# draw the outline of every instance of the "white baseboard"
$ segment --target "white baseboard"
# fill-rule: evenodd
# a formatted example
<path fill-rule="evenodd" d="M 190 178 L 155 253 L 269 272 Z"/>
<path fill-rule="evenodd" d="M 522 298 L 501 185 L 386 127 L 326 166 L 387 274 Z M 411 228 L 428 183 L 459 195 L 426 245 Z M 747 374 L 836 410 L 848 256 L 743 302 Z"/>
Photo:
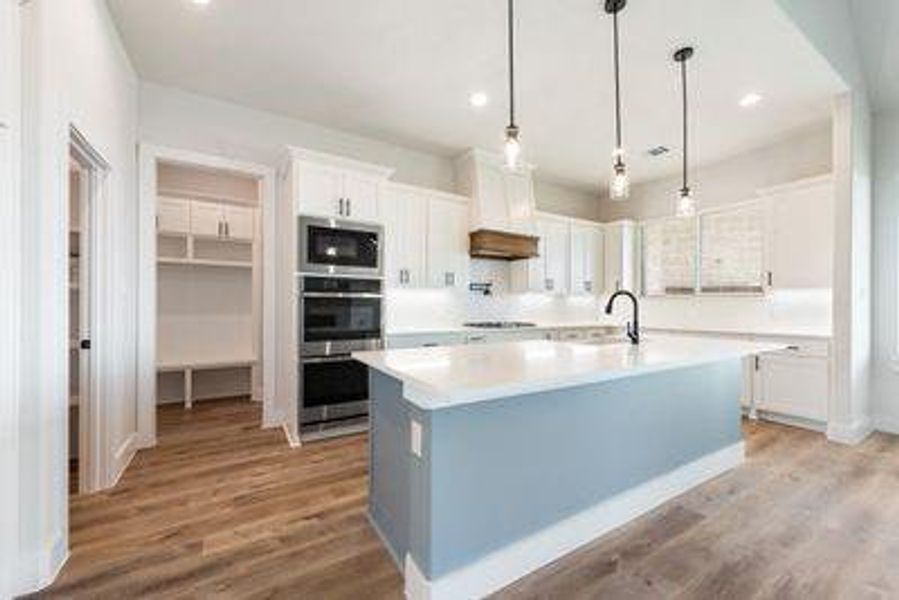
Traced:
<path fill-rule="evenodd" d="M 110 488 L 116 485 L 134 457 L 138 449 L 138 436 L 137 432 L 130 434 L 115 453 L 113 459 L 112 467 L 108 479 L 106 488 Z"/>
<path fill-rule="evenodd" d="M 290 428 L 287 423 L 282 423 L 282 429 L 287 440 L 287 441 L 291 448 L 298 448 L 302 446 L 301 441 L 298 435 L 296 435 L 290 431 Z"/>
<path fill-rule="evenodd" d="M 869 419 L 863 419 L 850 423 L 844 423 L 832 422 L 828 424 L 827 433 L 827 437 L 830 441 L 847 445 L 857 445 L 866 439 L 874 430 L 872 423 Z"/>
<path fill-rule="evenodd" d="M 877 416 L 874 421 L 876 430 L 887 433 L 899 435 L 899 417 L 883 416 Z"/>
<path fill-rule="evenodd" d="M 27 556 L 20 556 L 19 568 L 17 572 L 16 586 L 18 591 L 17 595 L 31 594 L 39 591 L 53 583 L 68 559 L 68 544 L 67 537 L 64 532 L 59 532 L 49 546 L 38 552 L 31 553 Z"/>
<path fill-rule="evenodd" d="M 526 575 L 568 554 L 697 486 L 740 465 L 745 457 L 744 443 L 740 442 L 710 454 L 591 507 L 577 514 L 490 554 L 469 565 L 434 580 L 428 580 L 410 555 L 405 557 L 405 594 L 409 600 L 453 600 L 461 598 L 481 598 L 499 590 Z"/>

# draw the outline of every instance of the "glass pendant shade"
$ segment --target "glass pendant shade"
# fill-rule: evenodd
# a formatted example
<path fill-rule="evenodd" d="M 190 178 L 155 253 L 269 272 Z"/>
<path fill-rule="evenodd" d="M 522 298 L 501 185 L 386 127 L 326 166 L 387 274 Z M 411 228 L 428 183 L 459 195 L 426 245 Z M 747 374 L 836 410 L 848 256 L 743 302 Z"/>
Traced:
<path fill-rule="evenodd" d="M 511 126 L 506 129 L 506 139 L 504 149 L 505 163 L 507 168 L 513 171 L 518 170 L 520 161 L 521 151 L 521 146 L 519 136 L 519 131 L 517 127 Z"/>
<path fill-rule="evenodd" d="M 613 153 L 613 167 L 609 187 L 609 196 L 611 200 L 619 201 L 627 199 L 629 195 L 629 179 L 626 166 L 623 160 L 623 151 L 619 149 Z"/>
<path fill-rule="evenodd" d="M 676 216 L 680 218 L 690 218 L 696 215 L 696 201 L 690 188 L 682 188 L 679 193 L 675 210 Z"/>

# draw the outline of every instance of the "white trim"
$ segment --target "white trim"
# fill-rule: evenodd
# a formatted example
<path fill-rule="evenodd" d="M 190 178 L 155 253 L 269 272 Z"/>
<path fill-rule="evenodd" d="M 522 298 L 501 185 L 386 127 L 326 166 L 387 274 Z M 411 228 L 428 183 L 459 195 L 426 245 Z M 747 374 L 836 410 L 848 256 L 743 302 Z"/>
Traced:
<path fill-rule="evenodd" d="M 17 594 L 22 595 L 38 592 L 52 584 L 56 579 L 69 558 L 67 535 L 59 531 L 52 541 L 43 551 L 31 553 L 27 556 L 20 556 L 17 585 L 18 589 Z"/>
<path fill-rule="evenodd" d="M 288 146 L 288 155 L 294 160 L 302 162 L 308 162 L 343 169 L 351 170 L 371 175 L 385 180 L 392 176 L 395 170 L 394 168 L 360 161 L 344 157 L 311 150 L 294 146 Z"/>
<path fill-rule="evenodd" d="M 830 422 L 827 427 L 827 437 L 829 441 L 847 445 L 857 445 L 866 439 L 875 430 L 870 419 L 866 418 L 850 423 L 846 423 Z"/>
<path fill-rule="evenodd" d="M 137 451 L 139 449 L 138 444 L 139 436 L 137 432 L 133 432 L 126 439 L 120 447 L 115 452 L 111 466 L 111 470 L 106 487 L 114 487 L 119 481 L 121 477 L 131 462 Z"/>
<path fill-rule="evenodd" d="M 300 448 L 302 444 L 299 436 L 293 432 L 287 422 L 282 422 L 281 425 L 283 431 L 286 439 L 290 447 L 295 449 Z"/>
<path fill-rule="evenodd" d="M 825 185 L 833 185 L 834 179 L 833 173 L 828 173 L 820 175 L 804 178 L 763 188 L 756 189 L 756 195 L 762 197 L 785 194 Z"/>
<path fill-rule="evenodd" d="M 880 416 L 875 419 L 875 429 L 882 432 L 899 435 L 899 417 L 884 416 Z"/>
<path fill-rule="evenodd" d="M 596 505 L 490 554 L 467 566 L 446 575 L 434 581 L 428 580 L 410 555 L 405 559 L 405 594 L 411 600 L 448 600 L 462 598 L 480 598 L 499 590 L 526 575 L 568 554 L 697 486 L 738 466 L 744 461 L 745 449 L 743 441 L 712 453 Z"/>
<path fill-rule="evenodd" d="M 260 181 L 260 205 L 263 235 L 262 243 L 261 346 L 257 351 L 258 367 L 254 367 L 253 399 L 262 399 L 263 407 L 262 427 L 276 427 L 284 417 L 284 410 L 277 410 L 274 392 L 275 329 L 275 312 L 276 240 L 274 235 L 277 211 L 275 177 L 275 170 L 268 166 L 187 150 L 142 143 L 139 149 L 139 237 L 140 241 L 138 279 L 138 433 L 137 448 L 147 448 L 156 445 L 156 267 L 156 165 L 159 160 L 228 171 L 255 177 Z M 255 373 L 261 369 L 261 376 Z"/>
<path fill-rule="evenodd" d="M 384 190 L 388 192 L 392 191 L 407 192 L 421 195 L 433 198 L 469 205 L 473 202 L 470 197 L 455 193 L 409 184 L 391 181 L 383 182 Z"/>

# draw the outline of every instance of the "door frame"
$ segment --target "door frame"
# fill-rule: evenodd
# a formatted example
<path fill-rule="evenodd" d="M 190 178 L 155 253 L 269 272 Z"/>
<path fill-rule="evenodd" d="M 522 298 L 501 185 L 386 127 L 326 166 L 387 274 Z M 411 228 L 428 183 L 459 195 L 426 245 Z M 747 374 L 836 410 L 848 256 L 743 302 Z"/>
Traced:
<path fill-rule="evenodd" d="M 254 294 L 258 293 L 261 321 L 258 360 L 259 378 L 254 378 L 253 395 L 262 398 L 263 410 L 261 428 L 282 427 L 288 414 L 288 407 L 279 405 L 275 398 L 275 344 L 276 204 L 275 169 L 268 166 L 195 151 L 141 143 L 138 150 L 139 204 L 138 227 L 139 246 L 138 265 L 138 315 L 137 334 L 138 408 L 137 412 L 138 448 L 150 448 L 157 444 L 156 407 L 157 264 L 156 232 L 157 164 L 161 161 L 235 172 L 253 177 L 260 181 L 260 209 L 262 217 L 261 271 L 261 286 L 256 286 Z"/>
<path fill-rule="evenodd" d="M 83 177 L 79 178 L 81 188 L 79 205 L 82 215 L 87 211 L 88 221 L 86 236 L 82 231 L 80 244 L 82 249 L 87 249 L 87 266 L 83 256 L 79 266 L 79 284 L 88 283 L 81 289 L 88 299 L 88 308 L 79 308 L 81 317 L 87 316 L 87 329 L 93 349 L 78 351 L 82 353 L 89 352 L 88 368 L 84 369 L 80 360 L 79 397 L 79 493 L 88 493 L 105 488 L 109 477 L 110 462 L 105 450 L 107 435 L 104 418 L 108 409 L 98 390 L 99 372 L 96 338 L 99 333 L 98 294 L 98 268 L 96 256 L 99 207 L 105 206 L 108 194 L 109 163 L 95 149 L 74 125 L 70 125 L 69 140 L 70 155 L 82 171 Z M 69 206 L 66 202 L 66 223 L 70 223 Z M 66 198 L 70 194 L 66 177 Z M 84 323 L 79 323 L 79 330 L 84 331 Z"/>

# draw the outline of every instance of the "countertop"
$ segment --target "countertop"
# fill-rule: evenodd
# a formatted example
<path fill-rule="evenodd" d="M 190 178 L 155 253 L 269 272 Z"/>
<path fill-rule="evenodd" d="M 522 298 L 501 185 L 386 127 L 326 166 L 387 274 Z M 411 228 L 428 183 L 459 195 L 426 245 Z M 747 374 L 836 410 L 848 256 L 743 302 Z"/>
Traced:
<path fill-rule="evenodd" d="M 386 327 L 385 336 L 404 336 L 479 333 L 519 331 L 537 331 L 563 329 L 616 328 L 622 328 L 623 324 L 614 320 L 604 321 L 562 322 L 534 322 L 534 327 L 501 329 L 481 328 L 466 326 L 462 324 L 454 325 L 429 327 Z"/>
<path fill-rule="evenodd" d="M 608 344 L 570 343 L 546 341 L 528 341 L 479 345 L 466 345 L 353 353 L 353 357 L 371 367 L 403 382 L 405 397 L 422 409 L 433 410 L 500 398 L 649 374 L 656 371 L 711 363 L 784 349 L 785 344 L 681 336 L 649 335 L 638 347 L 627 343 Z"/>

